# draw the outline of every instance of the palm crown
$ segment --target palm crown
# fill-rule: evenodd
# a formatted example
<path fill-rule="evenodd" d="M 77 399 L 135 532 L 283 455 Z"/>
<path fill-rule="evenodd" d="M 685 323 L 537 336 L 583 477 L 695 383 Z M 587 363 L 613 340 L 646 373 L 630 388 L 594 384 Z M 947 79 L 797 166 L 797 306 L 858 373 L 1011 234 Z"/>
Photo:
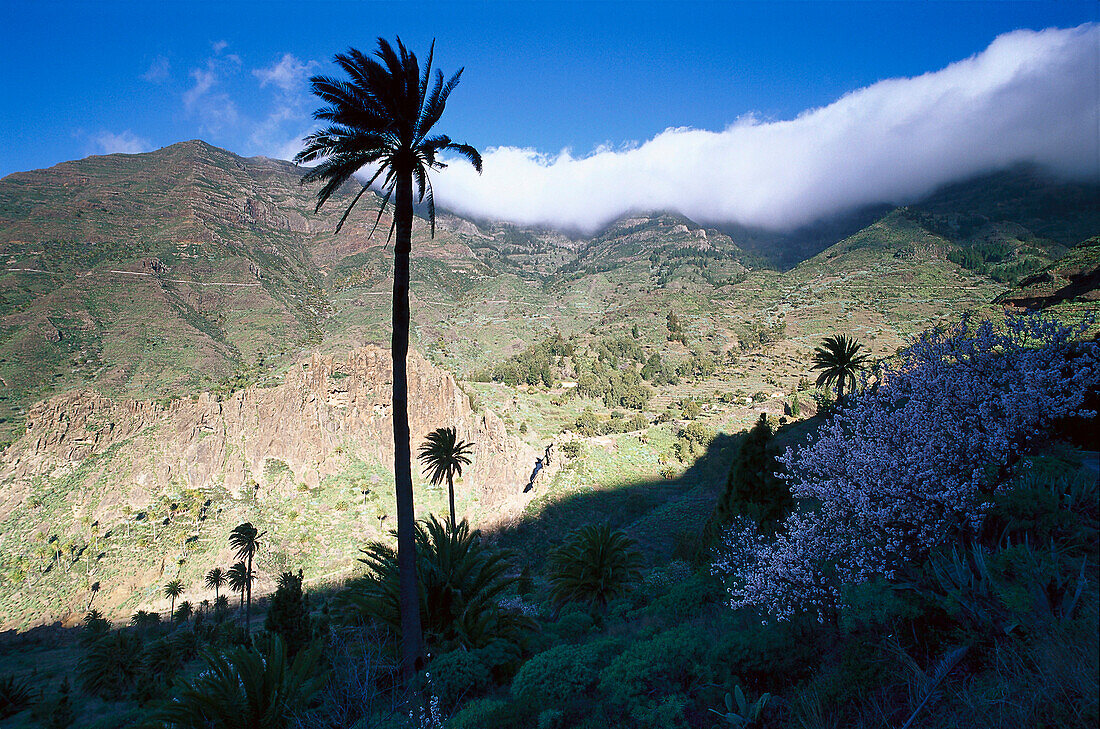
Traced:
<path fill-rule="evenodd" d="M 242 561 L 239 561 L 231 566 L 227 572 L 227 581 L 232 591 L 241 593 L 241 601 L 243 606 L 246 591 L 252 580 L 252 575 L 246 564 Z"/>
<path fill-rule="evenodd" d="M 396 51 L 386 40 L 378 38 L 377 60 L 353 48 L 335 56 L 335 62 L 349 75 L 350 81 L 320 75 L 311 78 L 313 92 L 327 105 L 314 112 L 315 119 L 331 122 L 329 126 L 305 137 L 305 148 L 295 156 L 295 163 L 320 162 L 303 176 L 302 183 L 324 182 L 318 194 L 317 210 L 362 167 L 374 169 L 373 175 L 353 199 L 336 228 L 338 232 L 363 193 L 380 178 L 385 194 L 378 215 L 380 219 L 402 174 L 411 174 L 416 181 L 419 202 L 427 201 L 430 224 L 434 236 L 435 215 L 434 198 L 428 172 L 447 167 L 438 157 L 440 152 L 452 151 L 468 159 L 480 173 L 481 156 L 472 146 L 455 143 L 446 135 L 428 135 L 443 113 L 447 99 L 460 80 L 462 68 L 445 83 L 443 73 L 437 70 L 434 83 L 429 90 L 434 52 L 434 41 L 422 74 L 415 54 L 409 52 L 398 38 Z"/>
<path fill-rule="evenodd" d="M 163 590 L 165 597 L 169 598 L 171 602 L 170 612 L 174 614 L 175 608 L 175 600 L 183 593 L 183 586 L 181 580 L 175 579 L 165 584 Z"/>
<path fill-rule="evenodd" d="M 428 434 L 418 453 L 418 458 L 424 465 L 424 473 L 432 484 L 438 486 L 446 479 L 449 495 L 451 529 L 456 527 L 456 519 L 454 502 L 453 477 L 462 475 L 462 467 L 471 463 L 470 455 L 473 449 L 473 443 L 458 440 L 456 428 L 444 427 L 435 430 Z"/>
<path fill-rule="evenodd" d="M 842 335 L 826 338 L 814 352 L 812 369 L 822 370 L 817 379 L 817 385 L 827 387 L 836 384 L 838 401 L 842 398 L 847 382 L 854 389 L 856 382 L 856 373 L 863 368 L 870 355 L 858 353 L 862 346 L 855 339 Z"/>
<path fill-rule="evenodd" d="M 216 594 L 217 600 L 219 588 L 226 584 L 227 577 L 224 571 L 219 566 L 210 570 L 205 577 L 205 583 L 206 587 L 214 589 Z"/>

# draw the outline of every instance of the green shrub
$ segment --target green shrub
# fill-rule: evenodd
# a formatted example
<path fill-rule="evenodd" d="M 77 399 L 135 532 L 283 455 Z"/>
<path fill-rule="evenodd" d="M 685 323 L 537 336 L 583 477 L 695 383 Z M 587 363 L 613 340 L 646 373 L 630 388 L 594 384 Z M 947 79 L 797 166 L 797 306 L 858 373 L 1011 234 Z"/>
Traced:
<path fill-rule="evenodd" d="M 453 717 L 448 725 L 449 729 L 485 729 L 490 727 L 503 729 L 514 725 L 514 720 L 518 712 L 516 706 L 505 700 L 494 698 L 487 698 L 469 702 Z"/>
<path fill-rule="evenodd" d="M 718 674 L 737 679 L 751 692 L 778 692 L 810 676 L 819 662 L 821 652 L 818 643 L 819 635 L 816 631 L 816 623 L 810 624 L 809 619 L 795 619 L 788 622 L 777 622 L 763 625 L 751 620 L 746 620 L 742 629 L 724 631 L 714 640 L 706 662 L 713 666 Z"/>
<path fill-rule="evenodd" d="M 639 640 L 629 646 L 602 671 L 599 682 L 600 693 L 613 705 L 630 712 L 639 707 L 653 707 L 653 697 L 692 693 L 696 687 L 707 679 L 708 670 L 704 658 L 714 637 L 692 625 L 683 625 L 653 636 L 647 640 Z"/>
<path fill-rule="evenodd" d="M 560 645 L 533 657 L 522 666 L 512 684 L 512 693 L 518 700 L 536 702 L 543 706 L 560 707 L 583 698 L 591 692 L 599 678 L 599 670 L 609 657 L 609 652 L 617 644 L 604 640 L 578 645 Z"/>
<path fill-rule="evenodd" d="M 554 632 L 560 642 L 574 642 L 579 640 L 590 632 L 595 623 L 591 615 L 581 610 L 571 610 L 562 614 L 555 623 L 548 627 Z"/>
<path fill-rule="evenodd" d="M 484 658 L 479 651 L 469 651 L 460 649 L 439 655 L 433 658 L 429 666 L 430 678 L 430 690 L 439 700 L 443 712 L 450 712 L 462 701 L 476 697 L 492 686 L 492 681 L 489 667 L 485 665 Z"/>
<path fill-rule="evenodd" d="M 0 677 L 0 720 L 5 719 L 27 708 L 31 702 L 31 692 L 26 679 L 18 679 L 14 676 L 9 676 Z"/>

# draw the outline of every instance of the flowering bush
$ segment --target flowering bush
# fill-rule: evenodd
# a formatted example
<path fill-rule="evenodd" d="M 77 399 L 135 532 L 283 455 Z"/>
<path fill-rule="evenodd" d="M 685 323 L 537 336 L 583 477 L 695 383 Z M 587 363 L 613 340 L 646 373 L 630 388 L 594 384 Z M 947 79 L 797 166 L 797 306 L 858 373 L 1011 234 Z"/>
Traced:
<path fill-rule="evenodd" d="M 765 538 L 750 519 L 737 520 L 726 533 L 714 571 L 727 577 L 733 607 L 754 606 L 781 619 L 803 609 L 817 610 L 820 618 L 829 618 L 837 606 L 842 585 L 860 583 L 877 574 L 891 578 L 901 564 L 921 557 L 948 536 L 974 535 L 995 493 L 1007 482 L 1021 457 L 1037 450 L 1053 421 L 1070 415 L 1093 417 L 1083 406 L 1090 392 L 1100 391 L 1100 343 L 1078 341 L 1088 324 L 1065 326 L 1036 314 L 1009 316 L 1001 327 L 988 320 L 970 329 L 968 320 L 951 329 L 925 332 L 882 368 L 875 383 L 853 398 L 822 427 L 815 441 L 795 451 L 789 449 L 779 461 L 786 466 L 792 493 L 805 507 L 789 515 L 775 539 Z"/>

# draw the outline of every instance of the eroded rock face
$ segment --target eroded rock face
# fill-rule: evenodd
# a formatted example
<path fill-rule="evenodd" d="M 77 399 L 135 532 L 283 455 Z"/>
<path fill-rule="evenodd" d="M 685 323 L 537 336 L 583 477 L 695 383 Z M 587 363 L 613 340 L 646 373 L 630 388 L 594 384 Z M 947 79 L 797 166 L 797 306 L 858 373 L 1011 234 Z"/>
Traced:
<path fill-rule="evenodd" d="M 221 485 L 237 497 L 245 487 L 265 486 L 261 475 L 269 458 L 284 462 L 293 474 L 293 482 L 316 486 L 325 475 L 339 473 L 353 457 L 391 464 L 393 456 L 391 388 L 392 368 L 389 351 L 373 347 L 355 349 L 343 358 L 315 355 L 293 367 L 277 387 L 249 387 L 221 400 L 209 393 L 165 404 L 149 401 L 114 401 L 93 391 L 69 392 L 38 404 L 28 414 L 25 434 L 4 452 L 0 480 L 7 482 L 0 497 L 0 517 L 19 505 L 25 494 L 25 484 L 37 476 L 73 469 L 87 458 L 114 450 L 110 457 L 131 467 L 118 498 L 140 506 L 173 481 L 187 488 L 209 489 Z M 452 377 L 412 352 L 408 360 L 410 430 L 414 447 L 435 427 L 454 426 L 462 439 L 474 442 L 473 468 L 469 469 L 463 483 L 478 490 L 481 503 L 489 507 L 511 505 L 526 482 L 536 453 L 507 433 L 500 418 L 490 412 L 473 413 L 468 400 Z"/>

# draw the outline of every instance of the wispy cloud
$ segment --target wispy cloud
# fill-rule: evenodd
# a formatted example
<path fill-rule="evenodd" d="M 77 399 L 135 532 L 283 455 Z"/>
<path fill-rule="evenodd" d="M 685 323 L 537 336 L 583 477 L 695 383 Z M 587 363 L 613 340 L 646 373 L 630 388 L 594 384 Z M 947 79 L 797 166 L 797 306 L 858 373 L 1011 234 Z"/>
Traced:
<path fill-rule="evenodd" d="M 763 121 L 749 114 L 719 132 L 685 128 L 669 129 L 633 149 L 600 149 L 584 156 L 511 147 L 486 150 L 483 175 L 478 177 L 468 165 L 456 164 L 441 172 L 435 186 L 436 200 L 461 213 L 536 225 L 593 230 L 632 210 L 675 210 L 704 223 L 735 222 L 778 229 L 795 227 L 855 207 L 878 202 L 905 203 L 945 183 L 1020 162 L 1035 162 L 1065 176 L 1100 177 L 1100 25 L 1088 24 L 1074 29 L 1012 32 L 999 37 L 982 53 L 918 77 L 886 80 L 849 93 L 828 106 L 809 110 L 790 120 Z"/>
<path fill-rule="evenodd" d="M 261 88 L 271 88 L 273 92 L 271 111 L 256 127 L 250 138 L 251 143 L 265 154 L 276 158 L 291 159 L 301 148 L 301 140 L 310 128 L 308 122 L 311 98 L 307 88 L 309 75 L 321 64 L 313 60 L 303 61 L 290 53 L 284 53 L 280 60 L 270 66 L 255 69 L 251 72 L 258 79 Z"/>
<path fill-rule="evenodd" d="M 117 134 L 107 131 L 92 136 L 92 141 L 102 154 L 122 153 L 135 154 L 151 151 L 152 147 L 149 140 L 135 135 L 130 129 Z"/>
<path fill-rule="evenodd" d="M 269 67 L 253 69 L 252 74 L 259 79 L 261 88 L 272 84 L 285 92 L 295 92 L 304 88 L 313 69 L 319 66 L 318 61 L 303 62 L 291 53 L 285 53 L 279 61 Z"/>
<path fill-rule="evenodd" d="M 188 73 L 194 84 L 183 95 L 184 108 L 188 114 L 197 117 L 203 130 L 207 132 L 216 134 L 228 127 L 237 126 L 239 115 L 235 102 L 224 92 L 217 88 L 227 68 L 225 63 L 211 58 L 207 60 L 205 68 L 194 68 Z"/>
<path fill-rule="evenodd" d="M 152 83 L 161 83 L 167 80 L 170 74 L 170 63 L 168 58 L 163 55 L 158 55 L 151 63 L 146 72 L 140 77 Z"/>

